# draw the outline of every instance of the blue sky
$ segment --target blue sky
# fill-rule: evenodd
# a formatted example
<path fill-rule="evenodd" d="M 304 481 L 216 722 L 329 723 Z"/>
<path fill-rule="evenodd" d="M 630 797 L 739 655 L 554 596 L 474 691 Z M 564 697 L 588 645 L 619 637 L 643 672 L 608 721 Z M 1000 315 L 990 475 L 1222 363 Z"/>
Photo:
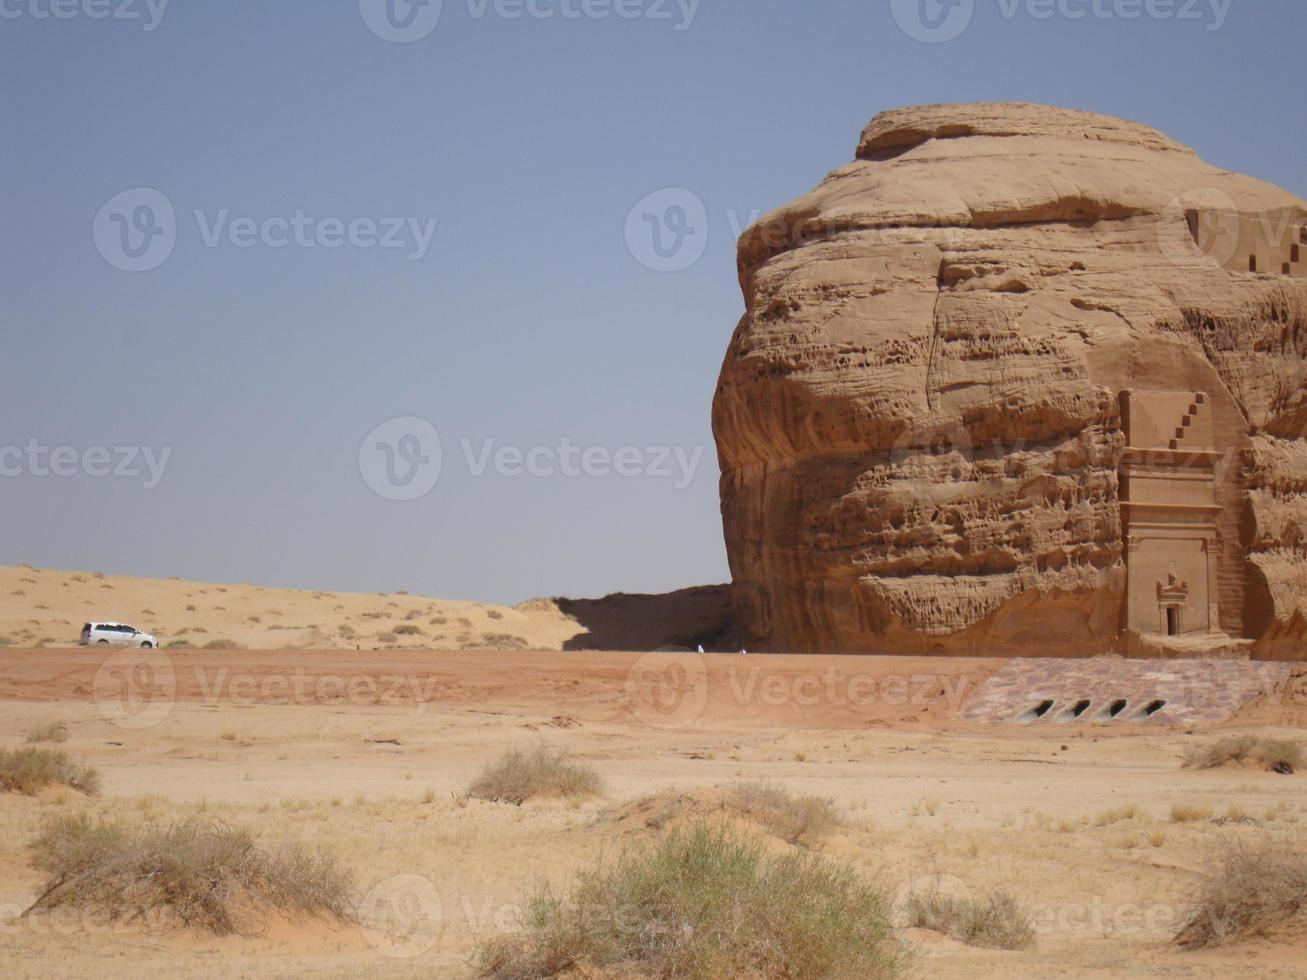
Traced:
<path fill-rule="evenodd" d="M 750 217 L 793 198 L 851 159 L 859 131 L 878 110 L 911 103 L 1017 99 L 1091 109 L 1144 121 L 1197 148 L 1206 159 L 1307 194 L 1301 42 L 1307 35 L 1307 4 L 1240 0 L 984 0 L 947 9 L 921 0 L 554 0 L 444 0 L 438 11 L 383 1 L 0 0 L 0 122 L 0 249 L 4 379 L 0 410 L 0 562 L 148 575 L 516 601 L 535 595 L 651 591 L 726 580 L 709 412 L 717 371 L 741 309 L 733 239 Z M 665 193 L 651 212 L 692 231 L 694 263 L 670 272 L 627 225 L 636 202 L 669 187 L 690 190 L 704 211 L 672 214 Z M 154 189 L 174 210 L 175 242 L 153 269 L 131 273 L 113 242 L 166 242 L 129 192 Z M 423 37 L 395 42 L 378 36 L 410 15 Z M 440 440 L 438 479 L 429 436 L 406 419 L 424 419 Z M 68 447 L 57 473 L 40 451 Z M 936 14 L 948 40 L 923 41 Z"/>

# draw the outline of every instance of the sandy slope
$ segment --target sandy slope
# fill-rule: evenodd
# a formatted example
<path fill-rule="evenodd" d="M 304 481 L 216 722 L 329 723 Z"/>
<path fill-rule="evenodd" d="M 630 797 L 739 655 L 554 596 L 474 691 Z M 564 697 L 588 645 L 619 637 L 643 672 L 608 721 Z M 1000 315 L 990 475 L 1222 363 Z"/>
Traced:
<path fill-rule="evenodd" d="M 597 647 L 651 650 L 670 640 L 720 634 L 726 614 L 725 591 L 721 587 L 686 590 L 664 596 L 612 596 L 602 600 L 530 600 L 513 608 L 400 594 L 359 594 L 267 588 L 249 584 L 217 584 L 38 569 L 26 565 L 0 568 L 0 645 L 31 646 L 76 643 L 83 623 L 94 618 L 124 622 L 158 636 L 163 646 L 183 644 L 199 648 L 226 640 L 243 649 L 520 649 L 553 650 Z"/>

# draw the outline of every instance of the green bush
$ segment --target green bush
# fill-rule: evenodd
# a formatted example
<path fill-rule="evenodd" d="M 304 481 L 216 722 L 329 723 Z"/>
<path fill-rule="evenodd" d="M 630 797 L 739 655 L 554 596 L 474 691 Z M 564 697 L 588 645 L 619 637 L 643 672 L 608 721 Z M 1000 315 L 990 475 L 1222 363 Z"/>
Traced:
<path fill-rule="evenodd" d="M 612 865 L 582 873 L 572 893 L 561 896 L 546 886 L 530 897 L 519 932 L 481 945 L 477 962 L 483 976 L 509 980 L 552 977 L 570 973 L 712 980 L 728 977 L 872 980 L 902 975 L 907 958 L 891 934 L 887 897 L 848 867 L 802 851 L 771 857 L 755 842 L 726 830 L 698 824 L 683 832 L 672 832 L 656 848 L 628 853 Z"/>

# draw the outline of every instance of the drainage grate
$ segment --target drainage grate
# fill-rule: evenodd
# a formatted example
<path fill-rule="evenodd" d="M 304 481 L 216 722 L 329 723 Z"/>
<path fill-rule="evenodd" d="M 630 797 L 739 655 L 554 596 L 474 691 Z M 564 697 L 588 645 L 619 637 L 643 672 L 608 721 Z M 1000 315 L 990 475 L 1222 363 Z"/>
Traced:
<path fill-rule="evenodd" d="M 1146 720 L 1156 714 L 1167 705 L 1167 701 L 1162 699 L 1154 699 L 1146 704 L 1131 715 L 1130 720 Z"/>
<path fill-rule="evenodd" d="M 1095 715 L 1094 720 L 1099 721 L 1105 721 L 1114 719 L 1120 716 L 1125 710 L 1129 702 L 1125 699 L 1113 699 L 1103 706 L 1101 710 Z"/>
<path fill-rule="evenodd" d="M 1087 699 L 1081 699 L 1065 708 L 1057 714 L 1054 720 L 1059 723 L 1069 723 L 1078 719 L 1088 710 L 1091 705 L 1091 701 Z"/>
<path fill-rule="evenodd" d="M 1011 660 L 980 685 L 967 700 L 961 714 L 970 721 L 1010 725 L 1019 721 L 1058 728 L 1063 721 L 1074 726 L 1132 724 L 1208 725 L 1221 723 L 1257 698 L 1285 689 L 1292 668 L 1290 664 L 1228 660 L 1123 660 L 1038 658 Z M 1082 712 L 1078 708 L 1083 701 L 1091 702 Z M 1035 710 L 1052 701 L 1042 713 Z"/>
<path fill-rule="evenodd" d="M 1055 703 L 1053 700 L 1043 700 L 1034 705 L 1027 710 L 1015 720 L 1019 723 L 1031 723 L 1039 720 L 1046 716 L 1052 709 Z"/>
<path fill-rule="evenodd" d="M 1069 702 L 1064 702 L 1060 710 L 1054 711 L 1059 703 L 1056 699 L 1042 699 L 1031 704 L 1013 720 L 1020 724 L 1030 724 L 1040 721 L 1051 721 L 1058 724 L 1068 724 L 1078 721 L 1106 722 L 1115 720 L 1132 722 L 1149 720 L 1169 704 L 1166 699 L 1155 698 L 1139 704 L 1133 711 L 1129 710 L 1131 703 L 1128 698 L 1114 698 L 1102 702 L 1096 711 L 1091 712 L 1095 702 L 1086 697 Z"/>

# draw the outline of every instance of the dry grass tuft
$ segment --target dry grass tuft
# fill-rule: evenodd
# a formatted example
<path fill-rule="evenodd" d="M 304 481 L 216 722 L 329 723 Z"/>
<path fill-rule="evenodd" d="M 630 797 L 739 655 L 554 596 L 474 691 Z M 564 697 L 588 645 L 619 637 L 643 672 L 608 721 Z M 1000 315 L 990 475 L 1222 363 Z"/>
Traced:
<path fill-rule="evenodd" d="M 1204 805 L 1174 803 L 1171 809 L 1170 818 L 1172 823 L 1192 823 L 1211 819 L 1213 815 L 1211 807 Z"/>
<path fill-rule="evenodd" d="M 1231 765 L 1249 765 L 1283 774 L 1291 774 L 1304 766 L 1301 744 L 1295 742 L 1246 735 L 1225 738 L 1213 743 L 1189 748 L 1184 755 L 1184 767 L 1201 770 L 1218 768 Z"/>
<path fill-rule="evenodd" d="M 1258 845 L 1235 844 L 1223 857 L 1193 903 L 1186 922 L 1175 938 L 1175 943 L 1188 949 L 1197 949 L 1260 936 L 1291 919 L 1307 907 L 1307 857 L 1277 842 Z"/>
<path fill-rule="evenodd" d="M 68 733 L 66 724 L 60 720 L 29 731 L 25 737 L 25 741 L 29 744 L 45 743 L 62 743 L 67 741 Z"/>
<path fill-rule="evenodd" d="M 739 783 L 726 790 L 725 800 L 728 807 L 757 822 L 774 835 L 792 844 L 812 842 L 840 826 L 843 822 L 832 799 L 808 795 L 796 796 L 781 787 L 761 782 Z"/>
<path fill-rule="evenodd" d="M 221 935 L 258 933 L 261 917 L 268 911 L 328 915 L 347 922 L 355 918 L 352 879 L 329 854 L 288 844 L 269 852 L 257 847 L 248 832 L 192 818 L 167 827 L 143 826 L 131 828 L 81 815 L 60 817 L 51 822 L 33 845 L 35 866 L 49 875 L 42 893 L 29 911 L 68 906 L 105 912 L 113 922 L 165 914 L 171 922 Z"/>
<path fill-rule="evenodd" d="M 933 930 L 969 946 L 992 949 L 1019 950 L 1029 948 L 1035 942 L 1035 932 L 1028 913 L 1015 898 L 1004 892 L 996 891 L 983 898 L 947 895 L 937 891 L 914 893 L 907 898 L 905 912 L 909 926 Z"/>
<path fill-rule="evenodd" d="M 237 643 L 232 640 L 224 638 L 218 638 L 204 643 L 204 649 L 209 650 L 235 650 L 239 648 Z"/>
<path fill-rule="evenodd" d="M 573 762 L 566 753 L 541 746 L 530 752 L 511 750 L 485 768 L 467 789 L 468 796 L 493 802 L 521 805 L 531 798 L 578 798 L 601 795 L 605 789 L 602 777 L 590 766 Z"/>
<path fill-rule="evenodd" d="M 1139 816 L 1140 812 L 1137 804 L 1129 804 L 1124 806 L 1103 811 L 1095 817 L 1094 822 L 1095 827 L 1103 827 L 1135 819 Z"/>
<path fill-rule="evenodd" d="M 652 849 L 628 852 L 612 865 L 581 873 L 571 894 L 559 895 L 546 885 L 529 899 L 519 932 L 481 945 L 477 962 L 483 976 L 511 980 L 575 974 L 694 978 L 745 976 L 756 978 L 878 978 L 900 976 L 907 958 L 892 937 L 887 898 L 850 868 L 801 851 L 773 858 L 749 838 L 701 824 L 669 835 Z"/>
<path fill-rule="evenodd" d="M 99 793 L 100 775 L 94 768 L 74 763 L 64 750 L 25 747 L 11 751 L 0 749 L 0 791 L 15 792 L 30 796 L 49 786 L 64 785 L 88 795 Z"/>

